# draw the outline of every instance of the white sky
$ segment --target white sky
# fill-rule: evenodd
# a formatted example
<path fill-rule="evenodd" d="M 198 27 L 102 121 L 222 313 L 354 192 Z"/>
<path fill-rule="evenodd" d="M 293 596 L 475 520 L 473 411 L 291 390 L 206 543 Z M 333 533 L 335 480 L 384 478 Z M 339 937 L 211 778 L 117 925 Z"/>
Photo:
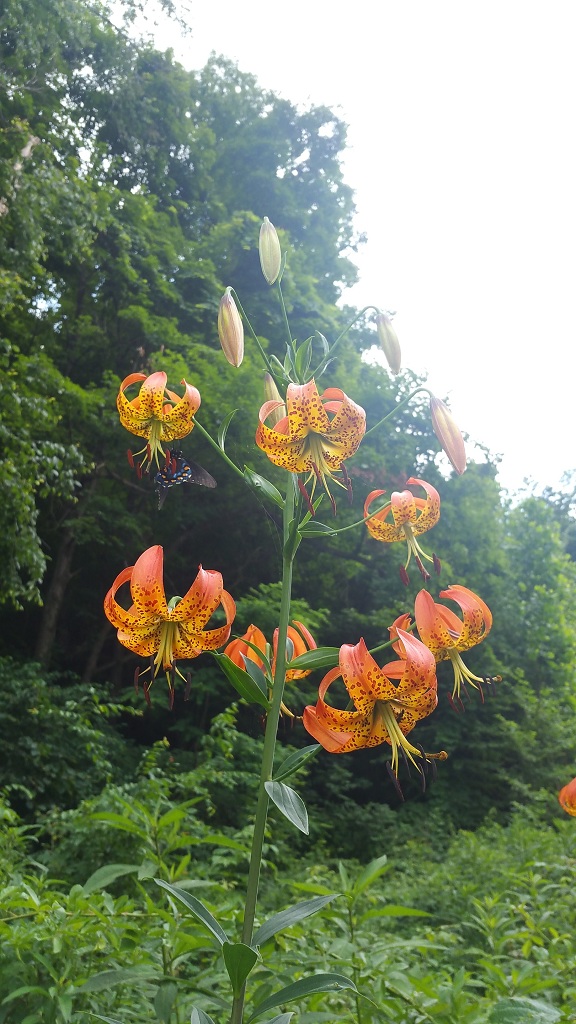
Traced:
<path fill-rule="evenodd" d="M 571 0 L 406 0 L 292 0 L 284 4 L 261 0 L 189 0 L 191 36 L 182 39 L 175 25 L 160 27 L 154 37 L 161 48 L 170 46 L 187 68 L 201 68 L 213 49 L 233 59 L 265 86 L 299 104 L 328 104 L 349 124 L 349 149 L 344 161 L 346 181 L 356 190 L 357 229 L 368 233 L 368 242 L 357 259 L 362 281 L 344 297 L 359 306 L 371 303 L 397 311 L 395 322 L 407 367 L 430 373 L 429 384 L 441 396 L 447 395 L 460 428 L 503 455 L 500 477 L 506 487 L 517 490 L 527 476 L 541 485 L 557 485 L 563 472 L 575 468 L 575 314 L 573 309 L 576 262 L 576 146 L 574 118 L 576 98 L 576 4 Z"/>

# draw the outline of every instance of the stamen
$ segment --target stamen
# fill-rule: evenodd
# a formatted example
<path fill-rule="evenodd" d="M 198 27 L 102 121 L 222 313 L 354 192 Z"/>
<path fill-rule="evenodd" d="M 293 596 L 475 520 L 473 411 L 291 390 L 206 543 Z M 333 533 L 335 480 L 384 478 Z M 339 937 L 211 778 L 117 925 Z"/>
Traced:
<path fill-rule="evenodd" d="M 307 505 L 309 511 L 312 517 L 316 516 L 315 515 L 315 510 L 310 497 L 304 485 L 298 476 L 298 487 Z"/>
<path fill-rule="evenodd" d="M 440 560 L 434 552 L 432 557 L 433 559 L 434 568 L 437 575 L 440 575 L 441 571 L 441 562 Z"/>
<path fill-rule="evenodd" d="M 343 478 L 348 494 L 348 499 L 350 504 L 352 504 L 353 498 L 352 482 L 350 478 L 344 463 L 341 463 L 341 470 Z"/>
<path fill-rule="evenodd" d="M 151 700 L 149 694 L 150 689 L 152 684 L 151 681 L 143 684 L 143 691 L 146 702 L 149 708 L 151 706 Z"/>
<path fill-rule="evenodd" d="M 415 555 L 415 560 L 416 564 L 425 583 L 429 582 L 431 578 L 430 574 L 428 572 L 425 568 L 419 555 Z"/>
<path fill-rule="evenodd" d="M 129 464 L 131 468 L 134 468 L 134 457 L 132 452 L 129 448 L 126 453 L 127 455 L 127 459 Z"/>
<path fill-rule="evenodd" d="M 399 797 L 402 802 L 405 802 L 403 794 L 398 778 L 396 774 L 393 770 L 391 765 L 388 760 L 386 763 L 386 769 L 390 778 L 392 781 Z"/>
<path fill-rule="evenodd" d="M 400 577 L 402 582 L 405 586 L 409 586 L 409 577 L 406 568 L 402 565 L 399 570 Z"/>

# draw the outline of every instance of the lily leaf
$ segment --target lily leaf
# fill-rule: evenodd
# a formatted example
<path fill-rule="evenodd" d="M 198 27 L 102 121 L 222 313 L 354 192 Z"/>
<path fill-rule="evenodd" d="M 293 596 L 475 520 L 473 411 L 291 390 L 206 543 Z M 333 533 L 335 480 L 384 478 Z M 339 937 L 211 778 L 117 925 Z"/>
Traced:
<path fill-rule="evenodd" d="M 389 870 L 391 866 L 388 862 L 388 857 L 384 854 L 370 862 L 364 869 L 354 884 L 352 895 L 356 897 L 366 890 L 376 879 Z"/>
<path fill-rule="evenodd" d="M 265 1011 L 290 1001 L 318 993 L 339 991 L 349 989 L 356 991 L 356 987 L 352 981 L 344 976 L 337 974 L 322 973 L 300 980 L 285 987 L 266 999 L 256 1008 L 249 1019 L 248 1024 Z"/>
<path fill-rule="evenodd" d="M 222 948 L 223 958 L 232 986 L 234 997 L 238 997 L 247 978 L 259 958 L 256 950 L 249 946 L 242 943 L 235 943 L 225 942 Z"/>
<path fill-rule="evenodd" d="M 298 794 L 293 790 L 281 782 L 275 781 L 269 781 L 265 783 L 266 791 L 273 802 L 285 817 L 301 831 L 307 835 L 309 834 L 308 817 L 307 811 L 304 803 Z"/>
<path fill-rule="evenodd" d="M 338 664 L 339 658 L 339 648 L 333 647 L 320 647 L 298 656 L 290 665 L 290 669 L 305 669 L 310 670 L 334 667 Z"/>
<path fill-rule="evenodd" d="M 298 531 L 301 537 L 310 537 L 322 535 L 327 536 L 332 536 L 336 534 L 336 530 L 330 526 L 314 519 L 306 523 L 301 524 Z"/>
<path fill-rule="evenodd" d="M 562 1017 L 561 1011 L 547 1003 L 529 998 L 515 997 L 508 997 L 500 1000 L 492 1009 L 488 1018 L 489 1024 L 556 1024 Z"/>
<path fill-rule="evenodd" d="M 212 934 L 217 940 L 221 946 L 225 943 L 229 941 L 227 935 L 216 920 L 202 902 L 184 890 L 177 887 L 160 879 L 155 879 L 157 885 L 165 889 L 174 897 L 184 904 Z"/>
<path fill-rule="evenodd" d="M 247 483 L 262 497 L 268 498 L 281 508 L 284 508 L 284 500 L 280 492 L 270 481 L 247 467 L 244 467 L 244 477 Z"/>
<path fill-rule="evenodd" d="M 253 938 L 253 944 L 261 945 L 278 932 L 316 913 L 335 898 L 342 894 L 334 893 L 329 895 L 319 897 L 301 902 L 273 916 L 258 929 Z"/>
<path fill-rule="evenodd" d="M 224 453 L 225 450 L 225 442 L 227 433 L 232 419 L 238 410 L 235 409 L 230 412 L 227 415 L 219 428 L 217 437 L 219 446 Z"/>
<path fill-rule="evenodd" d="M 245 669 L 265 696 L 267 696 L 269 683 L 262 669 L 254 662 L 245 656 L 243 654 L 243 658 L 245 665 Z"/>
<path fill-rule="evenodd" d="M 113 986 L 120 984 L 148 980 L 162 981 L 164 976 L 153 967 L 139 967 L 112 969 L 99 972 L 86 980 L 83 984 L 79 985 L 77 991 L 88 992 L 104 991 Z"/>
<path fill-rule="evenodd" d="M 278 782 L 292 775 L 308 761 L 314 757 L 322 748 L 320 744 L 312 744 L 294 752 L 285 759 L 280 766 L 274 776 L 274 781 Z"/>
<path fill-rule="evenodd" d="M 83 887 L 83 891 L 84 895 L 89 895 L 105 887 L 120 877 L 129 874 L 138 872 L 140 865 L 130 864 L 108 864 L 98 869 L 88 878 Z"/>
<path fill-rule="evenodd" d="M 238 667 L 227 655 L 214 653 L 214 656 L 231 684 L 242 697 L 251 703 L 259 704 L 267 710 L 270 708 L 270 702 L 257 683 L 248 672 Z"/>
<path fill-rule="evenodd" d="M 214 1022 L 210 1016 L 206 1012 L 199 1008 L 193 1007 L 192 1011 L 191 1016 L 190 1024 L 214 1024 Z"/>

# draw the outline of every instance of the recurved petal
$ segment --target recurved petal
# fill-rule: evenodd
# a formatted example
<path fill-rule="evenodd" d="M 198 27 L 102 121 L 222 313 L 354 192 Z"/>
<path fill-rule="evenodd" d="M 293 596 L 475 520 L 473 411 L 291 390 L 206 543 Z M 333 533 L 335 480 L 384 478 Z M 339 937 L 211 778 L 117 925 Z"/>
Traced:
<path fill-rule="evenodd" d="M 266 652 L 267 643 L 264 635 L 260 629 L 251 623 L 244 635 L 230 642 L 227 646 L 224 653 L 239 667 L 243 669 L 245 668 L 244 656 L 263 669 L 264 662 L 246 642 L 249 641 L 257 647 L 264 653 Z"/>
<path fill-rule="evenodd" d="M 274 464 L 293 473 L 309 472 L 312 468 L 310 455 L 306 456 L 305 448 L 306 444 L 306 438 L 298 438 L 294 440 L 285 434 L 260 422 L 256 434 L 255 439 L 258 446 Z M 277 426 L 282 427 L 283 420 Z"/>
<path fill-rule="evenodd" d="M 394 523 L 386 522 L 386 518 L 391 509 L 391 504 L 389 501 L 385 506 L 375 513 L 370 519 L 366 521 L 366 526 L 369 532 L 375 539 L 388 543 L 405 540 L 405 534 L 402 528 L 398 526 Z M 364 504 L 364 519 L 370 514 L 370 505 L 386 493 L 384 490 L 373 490 L 368 495 Z"/>
<path fill-rule="evenodd" d="M 456 647 L 459 636 L 454 637 L 440 613 L 440 607 L 436 605 L 428 591 L 421 590 L 415 600 L 415 615 L 417 628 L 420 638 L 427 648 L 435 655 L 447 649 Z"/>
<path fill-rule="evenodd" d="M 303 717 L 303 723 L 305 728 L 314 739 L 324 747 L 329 753 L 341 753 L 344 748 L 351 738 L 351 734 L 347 732 L 340 732 L 332 730 L 325 724 L 322 718 L 318 713 L 317 706 L 308 706 L 304 708 Z"/>
<path fill-rule="evenodd" d="M 364 409 L 355 403 L 339 389 L 327 389 L 322 397 L 330 400 L 325 403 L 325 409 L 336 412 L 327 432 L 330 442 L 339 448 L 343 460 L 352 456 L 356 451 L 364 435 L 366 428 L 366 415 Z M 339 395 L 337 402 L 331 400 L 336 393 Z"/>
<path fill-rule="evenodd" d="M 391 497 L 391 508 L 395 526 L 400 527 L 406 523 L 415 524 L 418 518 L 418 510 L 416 506 L 414 497 L 410 491 L 405 490 L 401 492 L 392 492 Z"/>
<path fill-rule="evenodd" d="M 425 532 L 434 526 L 438 521 L 440 517 L 440 497 L 436 489 L 425 481 L 417 478 L 410 478 L 406 481 L 408 485 L 417 485 L 423 488 L 426 492 L 426 501 L 421 505 L 419 500 L 416 498 L 416 505 L 420 510 L 417 522 L 413 529 L 415 534 L 419 535 Z"/>
<path fill-rule="evenodd" d="M 139 412 L 143 418 L 162 420 L 163 412 L 165 398 L 164 397 L 167 380 L 167 374 L 161 370 L 148 376 L 144 381 L 140 389 L 139 398 Z"/>
<path fill-rule="evenodd" d="M 168 392 L 169 397 L 177 399 L 176 405 L 164 410 L 163 416 L 162 439 L 169 441 L 179 439 L 188 435 L 194 427 L 193 418 L 201 403 L 200 394 L 196 388 L 182 380 L 181 382 L 185 387 L 184 395 L 180 398 L 172 392 Z"/>
<path fill-rule="evenodd" d="M 154 545 L 148 549 L 139 557 L 132 570 L 130 584 L 132 600 L 137 611 L 146 616 L 157 616 L 164 619 L 169 618 L 163 582 L 163 548 L 159 545 Z"/>
<path fill-rule="evenodd" d="M 398 630 L 406 655 L 406 659 L 386 666 L 381 671 L 392 678 L 400 678 L 396 689 L 396 698 L 403 709 L 410 708 L 417 720 L 430 714 L 437 705 L 437 685 L 435 659 L 431 651 L 420 641 L 402 630 Z"/>
<path fill-rule="evenodd" d="M 200 565 L 198 574 L 187 592 L 170 613 L 170 620 L 181 622 L 185 621 L 194 623 L 198 628 L 202 628 L 208 621 L 220 603 L 223 592 L 223 580 L 220 572 L 213 570 L 204 570 Z"/>
<path fill-rule="evenodd" d="M 292 439 L 304 439 L 310 431 L 317 433 L 326 433 L 331 426 L 317 389 L 315 382 L 313 380 L 304 385 L 290 384 L 287 389 L 286 400 L 289 424 L 289 434 Z"/>
<path fill-rule="evenodd" d="M 339 657 L 339 666 L 345 686 L 356 708 L 364 714 L 371 714 L 374 705 L 377 700 L 389 700 L 394 698 L 397 689 L 386 677 L 368 651 L 364 640 L 362 638 L 357 645 L 344 645 L 340 648 Z"/>
<path fill-rule="evenodd" d="M 161 638 L 162 627 L 163 623 L 159 619 L 148 620 L 145 625 L 137 626 L 131 629 L 118 629 L 117 638 L 121 644 L 133 652 L 143 657 L 151 657 L 157 653 Z"/>
<path fill-rule="evenodd" d="M 463 614 L 463 623 L 458 645 L 458 650 L 466 650 L 482 641 L 488 634 L 492 626 L 492 615 L 490 610 L 483 600 L 469 589 L 459 585 L 454 585 L 439 593 L 440 597 L 454 600 L 461 607 Z"/>
<path fill-rule="evenodd" d="M 128 627 L 137 621 L 138 617 L 132 610 L 126 610 L 119 605 L 115 600 L 115 596 L 118 590 L 124 583 L 128 582 L 131 578 L 134 566 L 131 566 L 126 568 L 118 575 L 109 591 L 108 591 L 104 600 L 104 611 L 107 617 L 115 628 L 120 629 L 124 627 Z"/>
<path fill-rule="evenodd" d="M 224 645 L 229 638 L 231 627 L 229 623 L 223 626 L 208 630 L 198 629 L 188 622 L 180 622 L 179 627 L 179 635 L 174 648 L 175 658 L 195 657 L 204 651 L 216 650 Z"/>

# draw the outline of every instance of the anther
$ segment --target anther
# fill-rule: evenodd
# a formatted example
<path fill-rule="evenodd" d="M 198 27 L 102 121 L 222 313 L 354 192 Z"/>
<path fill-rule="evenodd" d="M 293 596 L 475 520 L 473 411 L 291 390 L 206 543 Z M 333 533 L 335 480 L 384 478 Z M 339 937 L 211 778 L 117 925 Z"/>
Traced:
<path fill-rule="evenodd" d="M 437 575 L 440 575 L 441 571 L 441 562 L 440 560 L 434 552 L 433 555 L 433 563 L 435 571 Z"/>
<path fill-rule="evenodd" d="M 428 572 L 424 566 L 420 557 L 417 554 L 415 557 L 416 564 L 423 579 L 425 583 L 429 582 L 431 578 L 430 574 Z"/>
<path fill-rule="evenodd" d="M 307 491 L 299 477 L 298 478 L 298 487 L 306 503 L 311 516 L 315 517 L 315 510 L 309 495 Z"/>
<path fill-rule="evenodd" d="M 390 778 L 393 783 L 397 793 L 402 802 L 404 802 L 404 798 L 402 790 L 398 779 L 396 774 L 393 770 L 389 761 L 386 761 L 386 769 Z"/>
<path fill-rule="evenodd" d="M 134 468 L 134 459 L 132 451 L 128 448 L 126 455 L 127 453 L 127 459 L 129 464 L 131 468 Z"/>
<path fill-rule="evenodd" d="M 405 586 L 409 586 L 409 577 L 406 568 L 402 565 L 399 570 L 399 574 L 402 582 Z"/>

